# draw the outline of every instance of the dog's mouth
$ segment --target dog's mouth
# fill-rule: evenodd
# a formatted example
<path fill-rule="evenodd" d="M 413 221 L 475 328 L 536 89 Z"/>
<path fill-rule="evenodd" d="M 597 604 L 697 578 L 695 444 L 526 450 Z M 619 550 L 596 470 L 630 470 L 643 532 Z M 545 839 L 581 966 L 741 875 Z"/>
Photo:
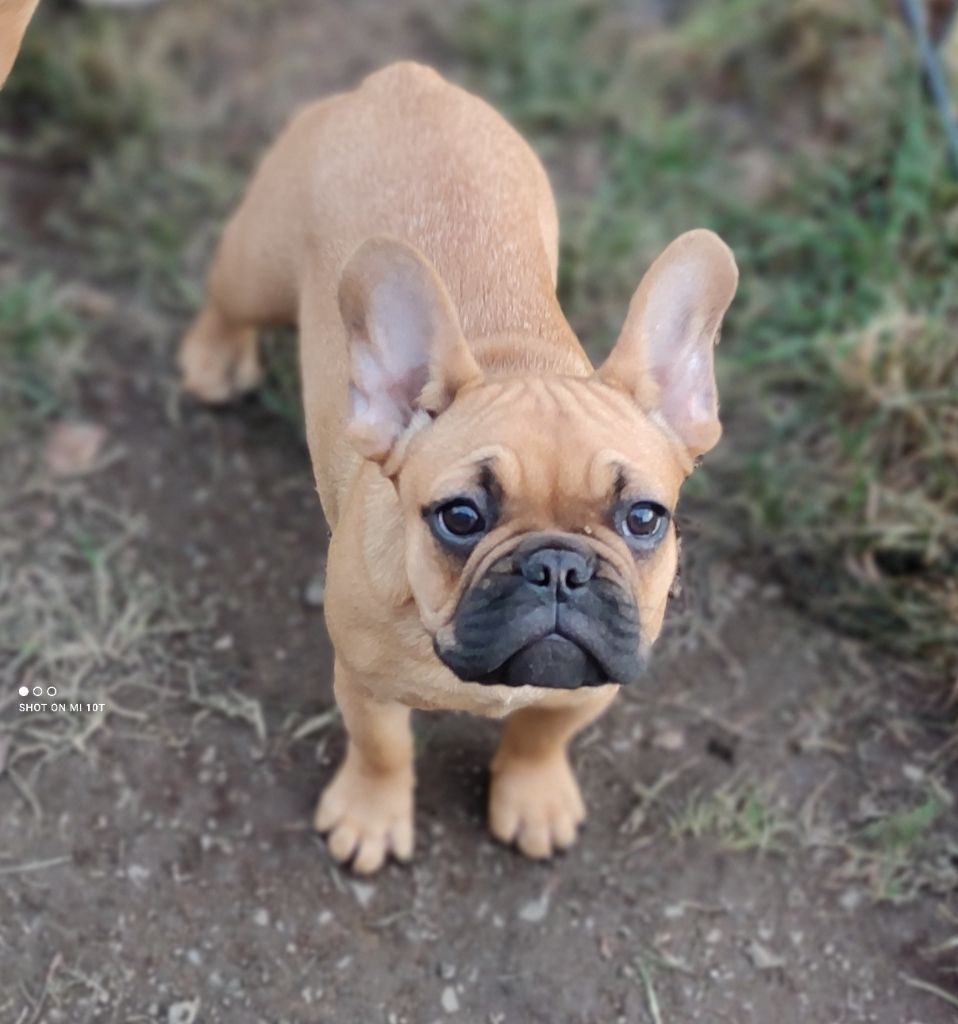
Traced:
<path fill-rule="evenodd" d="M 602 685 L 610 681 L 600 663 L 591 653 L 558 632 L 554 632 L 529 644 L 509 657 L 497 668 L 485 674 L 475 681 L 489 685 L 499 684 L 513 686 L 529 685 L 541 687 L 572 689 L 582 686 Z"/>
<path fill-rule="evenodd" d="M 462 681 L 485 685 L 530 686 L 558 689 L 573 689 L 590 686 L 599 686 L 615 681 L 610 671 L 593 652 L 571 638 L 557 631 L 552 631 L 528 643 L 505 656 L 490 669 L 488 658 L 475 658 L 458 648 L 445 649 L 436 642 L 434 646 L 437 656 Z"/>

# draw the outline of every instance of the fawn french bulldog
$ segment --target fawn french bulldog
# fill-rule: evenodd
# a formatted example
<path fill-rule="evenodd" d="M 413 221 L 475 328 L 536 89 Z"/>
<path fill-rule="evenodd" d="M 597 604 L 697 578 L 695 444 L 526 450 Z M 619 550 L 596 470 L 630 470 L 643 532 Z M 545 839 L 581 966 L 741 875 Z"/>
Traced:
<path fill-rule="evenodd" d="M 598 370 L 594 370 L 556 301 L 558 214 L 544 170 L 527 144 L 492 108 L 425 67 L 403 62 L 369 76 L 356 91 L 323 100 L 300 111 L 266 156 L 223 235 L 209 276 L 206 303 L 182 343 L 179 360 L 185 389 L 206 402 L 224 402 L 258 381 L 257 328 L 274 323 L 298 323 L 306 430 L 318 491 L 331 530 L 325 615 L 335 650 L 334 690 L 348 735 L 346 757 L 319 800 L 315 821 L 334 857 L 362 873 L 375 872 L 390 854 L 403 861 L 412 855 L 414 771 L 409 709 L 456 709 L 506 719 L 492 768 L 488 823 L 495 836 L 534 858 L 571 846 L 586 812 L 567 754 L 568 741 L 607 707 L 621 685 L 638 681 L 661 625 L 678 558 L 673 515 L 682 481 L 720 435 L 712 349 L 738 280 L 733 255 L 714 233 L 696 229 L 676 239 L 651 266 L 634 294 L 618 343 Z"/>

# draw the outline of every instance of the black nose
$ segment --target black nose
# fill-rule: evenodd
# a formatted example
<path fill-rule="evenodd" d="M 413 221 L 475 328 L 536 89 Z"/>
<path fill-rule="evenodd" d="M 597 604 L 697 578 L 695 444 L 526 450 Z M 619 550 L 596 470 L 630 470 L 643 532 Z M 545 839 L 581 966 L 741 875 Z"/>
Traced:
<path fill-rule="evenodd" d="M 594 559 L 577 551 L 552 547 L 542 547 L 521 556 L 519 562 L 519 569 L 525 580 L 534 586 L 554 591 L 559 596 L 571 592 L 586 585 L 594 574 Z"/>

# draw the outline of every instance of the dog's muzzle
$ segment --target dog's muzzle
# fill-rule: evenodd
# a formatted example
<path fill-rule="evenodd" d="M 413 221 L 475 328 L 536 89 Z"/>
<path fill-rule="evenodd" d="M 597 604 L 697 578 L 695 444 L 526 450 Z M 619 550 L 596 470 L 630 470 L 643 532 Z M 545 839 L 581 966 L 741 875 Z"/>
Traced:
<path fill-rule="evenodd" d="M 436 645 L 436 654 L 461 680 L 481 683 L 566 688 L 635 681 L 644 671 L 646 661 L 641 652 L 638 614 L 631 596 L 621 585 L 602 573 L 597 553 L 576 537 L 563 535 L 540 535 L 526 540 L 496 563 L 463 595 L 453 620 L 453 643 Z"/>

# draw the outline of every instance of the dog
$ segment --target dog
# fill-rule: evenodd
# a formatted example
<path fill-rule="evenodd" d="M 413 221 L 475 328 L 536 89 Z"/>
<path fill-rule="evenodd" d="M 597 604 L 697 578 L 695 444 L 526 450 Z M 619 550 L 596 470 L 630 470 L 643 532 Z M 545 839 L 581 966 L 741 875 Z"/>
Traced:
<path fill-rule="evenodd" d="M 358 89 L 301 109 L 266 155 L 223 234 L 209 273 L 205 303 L 182 342 L 178 359 L 185 390 L 207 403 L 222 403 L 254 387 L 260 377 L 256 331 L 269 324 L 298 324 L 305 425 L 316 484 L 330 530 L 325 617 L 335 651 L 334 692 L 348 736 L 345 757 L 319 799 L 314 822 L 334 858 L 367 875 L 390 858 L 409 860 L 414 846 L 412 709 L 452 709 L 506 719 L 491 771 L 488 817 L 492 834 L 532 858 L 546 858 L 571 846 L 586 812 L 567 752 L 570 739 L 607 709 L 620 687 L 638 682 L 661 625 L 677 564 L 676 505 L 682 481 L 721 435 L 712 351 L 739 278 L 732 252 L 713 232 L 694 229 L 671 242 L 641 280 L 612 353 L 594 370 L 556 300 L 559 220 L 544 168 L 521 136 L 491 107 L 424 66 L 399 62 L 369 76 Z"/>

